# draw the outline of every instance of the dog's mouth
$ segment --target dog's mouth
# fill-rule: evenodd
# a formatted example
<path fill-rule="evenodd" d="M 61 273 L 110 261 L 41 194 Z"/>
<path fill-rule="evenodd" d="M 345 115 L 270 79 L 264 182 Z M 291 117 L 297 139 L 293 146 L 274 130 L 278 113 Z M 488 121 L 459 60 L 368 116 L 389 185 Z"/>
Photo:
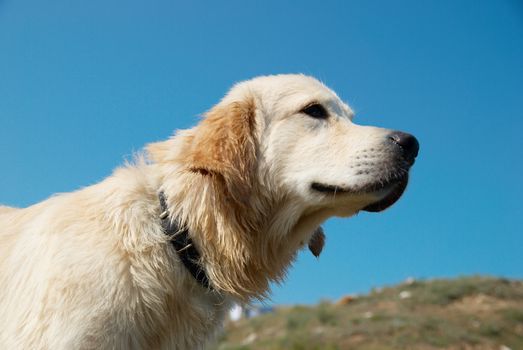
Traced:
<path fill-rule="evenodd" d="M 339 193 L 353 193 L 355 192 L 350 189 L 348 189 L 340 186 L 323 184 L 318 182 L 314 182 L 310 185 L 312 189 L 318 192 L 326 193 L 330 193 L 334 194 Z"/>
<path fill-rule="evenodd" d="M 383 190 L 388 190 L 388 193 L 381 199 L 362 208 L 363 211 L 374 212 L 379 212 L 384 210 L 388 208 L 398 201 L 402 195 L 406 188 L 408 181 L 408 174 L 405 175 L 383 188 Z"/>
<path fill-rule="evenodd" d="M 408 173 L 406 172 L 400 176 L 385 181 L 381 181 L 358 188 L 350 188 L 334 185 L 324 184 L 317 182 L 313 182 L 311 185 L 311 189 L 318 192 L 335 195 L 352 194 L 358 195 L 365 194 L 385 194 L 380 199 L 362 208 L 361 210 L 371 212 L 379 212 L 384 210 L 393 205 L 401 196 L 405 190 L 408 182 Z"/>

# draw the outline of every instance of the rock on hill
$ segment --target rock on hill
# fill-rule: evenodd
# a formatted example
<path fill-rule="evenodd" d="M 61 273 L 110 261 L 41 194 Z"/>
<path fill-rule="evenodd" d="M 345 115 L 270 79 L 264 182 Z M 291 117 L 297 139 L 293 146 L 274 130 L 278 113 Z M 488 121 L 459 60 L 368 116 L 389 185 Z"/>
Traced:
<path fill-rule="evenodd" d="M 228 323 L 215 348 L 220 350 L 243 349 L 374 349 L 474 349 L 523 350 L 523 281 L 481 277 L 465 277 L 451 280 L 410 281 L 406 283 L 373 291 L 364 296 L 342 298 L 337 302 L 323 302 L 315 306 L 279 307 L 272 313 Z"/>

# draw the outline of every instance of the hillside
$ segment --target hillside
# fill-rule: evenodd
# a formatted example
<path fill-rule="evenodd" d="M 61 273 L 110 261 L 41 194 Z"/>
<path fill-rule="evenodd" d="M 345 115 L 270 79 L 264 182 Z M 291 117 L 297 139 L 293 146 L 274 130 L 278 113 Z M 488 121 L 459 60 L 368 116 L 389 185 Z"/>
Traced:
<path fill-rule="evenodd" d="M 414 281 L 373 291 L 367 295 L 354 298 L 346 297 L 337 302 L 323 302 L 315 306 L 279 307 L 272 313 L 228 323 L 215 348 L 220 350 L 275 349 L 437 349 L 483 349 L 518 350 L 523 349 L 523 281 L 481 277 L 467 277 L 451 280 Z"/>

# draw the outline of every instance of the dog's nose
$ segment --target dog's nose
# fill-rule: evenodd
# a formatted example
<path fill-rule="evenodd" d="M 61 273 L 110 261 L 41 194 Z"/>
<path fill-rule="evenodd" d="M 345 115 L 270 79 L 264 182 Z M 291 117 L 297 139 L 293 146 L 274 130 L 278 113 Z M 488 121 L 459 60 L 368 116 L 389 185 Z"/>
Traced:
<path fill-rule="evenodd" d="M 405 158 L 408 162 L 413 163 L 418 154 L 419 148 L 419 143 L 417 139 L 413 135 L 399 131 L 395 131 L 389 135 L 389 139 L 394 143 L 398 145 L 402 150 Z"/>

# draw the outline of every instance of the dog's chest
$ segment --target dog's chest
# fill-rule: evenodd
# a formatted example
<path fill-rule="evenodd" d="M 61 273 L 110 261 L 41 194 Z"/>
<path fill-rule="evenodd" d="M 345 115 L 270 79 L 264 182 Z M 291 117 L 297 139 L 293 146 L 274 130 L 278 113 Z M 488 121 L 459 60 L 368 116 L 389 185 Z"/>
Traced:
<path fill-rule="evenodd" d="M 170 327 L 168 334 L 161 346 L 162 349 L 203 349 L 213 341 L 222 329 L 226 316 L 233 303 L 230 298 L 216 295 L 212 293 L 203 293 L 199 291 L 192 291 L 179 300 L 183 306 L 177 310 L 176 314 L 171 315 L 172 328 Z"/>

